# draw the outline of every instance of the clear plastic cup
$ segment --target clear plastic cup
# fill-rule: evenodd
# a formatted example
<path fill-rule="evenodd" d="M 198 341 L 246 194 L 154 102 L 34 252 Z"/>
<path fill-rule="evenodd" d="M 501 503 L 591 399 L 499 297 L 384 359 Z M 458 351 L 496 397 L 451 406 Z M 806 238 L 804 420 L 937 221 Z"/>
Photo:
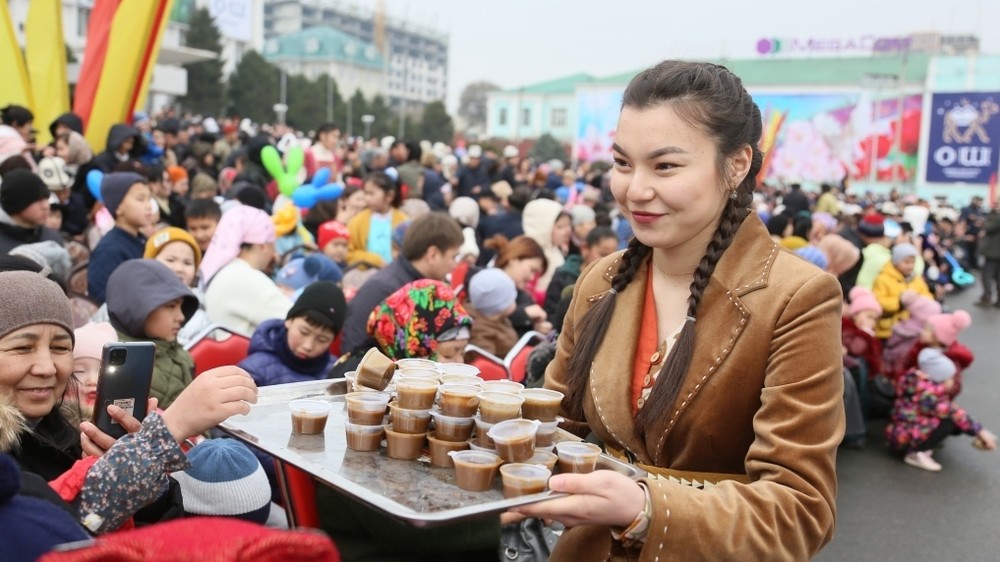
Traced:
<path fill-rule="evenodd" d="M 571 441 L 563 441 L 555 445 L 558 458 L 558 466 L 561 473 L 589 473 L 594 471 L 601 452 L 601 448 L 595 444 L 583 442 Z"/>
<path fill-rule="evenodd" d="M 459 417 L 470 417 L 474 415 L 480 404 L 480 400 L 479 395 L 481 391 L 479 387 L 471 385 L 464 385 L 447 384 L 439 386 L 438 390 L 441 410 L 444 415 Z"/>
<path fill-rule="evenodd" d="M 532 457 L 535 451 L 535 435 L 540 422 L 534 420 L 514 419 L 496 423 L 488 432 L 488 436 L 494 441 L 499 455 L 505 462 L 516 463 L 523 462 Z"/>
<path fill-rule="evenodd" d="M 435 379 L 418 377 L 412 378 L 403 377 L 396 380 L 396 388 L 397 400 L 401 408 L 416 410 L 427 410 L 433 407 L 439 385 Z"/>
<path fill-rule="evenodd" d="M 428 435 L 430 458 L 431 465 L 439 467 L 454 468 L 454 462 L 448 453 L 455 451 L 465 450 L 469 449 L 469 442 L 455 442 L 442 440 L 437 438 L 435 433 L 433 432 Z"/>
<path fill-rule="evenodd" d="M 540 422 L 538 430 L 536 434 L 536 447 L 540 447 L 553 445 L 555 434 L 558 428 L 558 424 L 562 422 L 564 418 L 558 417 L 555 420 L 546 422 Z"/>
<path fill-rule="evenodd" d="M 387 445 L 387 455 L 391 458 L 401 460 L 414 460 L 420 457 L 423 451 L 426 440 L 426 433 L 415 434 L 398 432 L 389 427 L 385 429 Z"/>
<path fill-rule="evenodd" d="M 348 422 L 344 424 L 348 448 L 357 451 L 361 451 L 370 452 L 379 450 L 384 435 L 385 425 L 361 425 Z"/>
<path fill-rule="evenodd" d="M 318 434 L 324 432 L 328 417 L 331 410 L 331 404 L 327 402 L 316 400 L 294 400 L 289 403 L 291 413 L 292 429 L 292 433 L 301 434 Z"/>
<path fill-rule="evenodd" d="M 525 463 L 545 466 L 550 471 L 554 471 L 558 461 L 558 457 L 555 453 L 541 449 L 536 447 L 535 451 L 532 457 L 525 461 Z"/>
<path fill-rule="evenodd" d="M 520 417 L 521 406 L 524 399 L 518 395 L 502 392 L 484 392 L 479 393 L 479 410 L 481 418 L 486 422 L 491 423 L 495 423 Z"/>
<path fill-rule="evenodd" d="M 485 491 L 491 489 L 498 473 L 502 460 L 496 454 L 469 450 L 467 451 L 453 451 L 449 453 L 455 465 L 457 485 L 464 490 L 473 491 Z"/>
<path fill-rule="evenodd" d="M 474 425 L 473 418 L 469 417 L 463 417 L 447 416 L 436 410 L 431 410 L 430 413 L 434 421 L 434 427 L 437 438 L 442 440 L 456 442 L 463 442 L 467 441 L 471 435 Z"/>
<path fill-rule="evenodd" d="M 450 384 L 473 385 L 481 388 L 485 381 L 481 377 L 472 375 L 465 375 L 449 374 L 440 376 L 440 382 L 443 384 Z"/>
<path fill-rule="evenodd" d="M 508 380 L 491 380 L 483 382 L 483 390 L 487 392 L 504 392 L 518 395 L 525 389 L 523 384 Z"/>
<path fill-rule="evenodd" d="M 408 367 L 400 370 L 397 370 L 396 375 L 397 380 L 405 378 L 419 378 L 430 379 L 436 381 L 441 377 L 440 373 L 435 369 Z"/>
<path fill-rule="evenodd" d="M 396 361 L 396 366 L 398 370 L 415 369 L 422 369 L 437 370 L 438 364 L 437 362 L 427 359 L 417 358 L 404 358 Z"/>
<path fill-rule="evenodd" d="M 374 392 L 353 392 L 345 395 L 345 401 L 347 406 L 348 418 L 351 423 L 366 425 L 379 425 L 383 423 L 386 410 L 390 397 L 388 393 Z"/>
<path fill-rule="evenodd" d="M 493 427 L 494 424 L 483 421 L 480 415 L 476 415 L 474 418 L 476 428 L 475 431 L 475 444 L 488 449 L 495 450 L 496 448 L 495 444 L 488 434 L 489 430 Z"/>
<path fill-rule="evenodd" d="M 563 393 L 553 390 L 537 388 L 538 389 L 526 389 L 521 392 L 521 395 L 525 400 L 522 406 L 522 416 L 528 419 L 536 419 L 543 422 L 550 422 L 555 420 L 559 412 L 564 397 Z"/>
<path fill-rule="evenodd" d="M 463 375 L 480 376 L 480 369 L 476 366 L 459 363 L 438 363 L 438 371 L 443 375 L 455 374 L 458 375 Z"/>
<path fill-rule="evenodd" d="M 414 409 L 408 409 L 399 407 L 396 402 L 389 403 L 390 415 L 390 419 L 394 430 L 402 433 L 419 434 L 423 434 L 427 433 L 431 418 L 429 409 L 418 410 Z"/>
<path fill-rule="evenodd" d="M 497 451 L 495 447 L 484 447 L 479 445 L 474 441 L 469 441 L 468 444 L 470 449 L 475 451 L 482 452 L 486 452 L 494 454 L 497 454 Z"/>
<path fill-rule="evenodd" d="M 544 492 L 551 474 L 550 470 L 544 466 L 524 463 L 513 463 L 502 465 L 499 470 L 502 478 L 504 498 L 511 498 Z"/>
<path fill-rule="evenodd" d="M 357 371 L 357 382 L 363 386 L 381 391 L 386 389 L 394 374 L 396 367 L 395 363 L 376 348 L 372 347 L 364 356 L 358 366 Z"/>

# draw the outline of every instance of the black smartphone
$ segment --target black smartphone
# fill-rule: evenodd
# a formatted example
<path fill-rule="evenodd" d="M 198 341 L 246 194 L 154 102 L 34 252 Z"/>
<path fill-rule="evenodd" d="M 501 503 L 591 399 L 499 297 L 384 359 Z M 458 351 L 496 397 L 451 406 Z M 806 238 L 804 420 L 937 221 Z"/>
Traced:
<path fill-rule="evenodd" d="M 146 417 L 148 400 L 154 367 L 155 345 L 151 342 L 113 342 L 105 345 L 102 354 L 102 364 L 98 380 L 93 423 L 103 432 L 117 439 L 126 434 L 126 430 L 107 413 L 107 406 L 112 404 L 121 408 L 140 421 Z"/>

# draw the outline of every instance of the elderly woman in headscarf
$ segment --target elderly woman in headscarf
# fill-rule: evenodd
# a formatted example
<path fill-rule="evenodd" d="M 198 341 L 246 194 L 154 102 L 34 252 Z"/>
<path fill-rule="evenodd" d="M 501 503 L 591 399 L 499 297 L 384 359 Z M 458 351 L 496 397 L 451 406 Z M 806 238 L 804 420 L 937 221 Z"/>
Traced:
<path fill-rule="evenodd" d="M 269 319 L 285 317 L 292 303 L 267 274 L 274 262 L 276 231 L 270 216 L 263 211 L 243 204 L 224 213 L 202 261 L 200 270 L 205 289 L 205 304 L 209 319 L 249 338 L 260 323 Z"/>
<path fill-rule="evenodd" d="M 372 313 L 368 321 L 368 331 L 384 354 L 393 359 L 410 358 L 427 358 L 441 362 L 464 363 L 464 351 L 470 336 L 470 330 L 473 320 L 447 284 L 429 279 L 422 279 L 407 284 L 385 299 Z"/>

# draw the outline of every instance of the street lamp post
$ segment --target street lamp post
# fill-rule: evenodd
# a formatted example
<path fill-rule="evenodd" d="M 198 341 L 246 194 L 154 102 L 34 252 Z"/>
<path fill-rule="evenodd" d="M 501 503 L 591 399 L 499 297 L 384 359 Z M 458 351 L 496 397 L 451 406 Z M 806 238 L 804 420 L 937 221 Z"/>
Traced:
<path fill-rule="evenodd" d="M 365 127 L 365 141 L 370 137 L 371 127 L 375 120 L 375 116 L 370 114 L 365 114 L 361 116 L 361 120 Z"/>

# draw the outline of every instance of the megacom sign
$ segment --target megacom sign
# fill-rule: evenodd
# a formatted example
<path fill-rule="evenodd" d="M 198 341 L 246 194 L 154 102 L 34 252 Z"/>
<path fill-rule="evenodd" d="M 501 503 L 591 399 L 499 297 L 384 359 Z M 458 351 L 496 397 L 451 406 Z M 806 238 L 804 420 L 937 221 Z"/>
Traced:
<path fill-rule="evenodd" d="M 760 38 L 756 44 L 756 50 L 759 55 L 766 56 L 792 56 L 866 54 L 904 52 L 911 49 L 911 37 L 882 37 L 871 35 L 863 35 L 858 37 L 836 38 L 820 38 L 814 37 L 792 38 Z"/>
<path fill-rule="evenodd" d="M 997 155 L 1000 148 L 1000 92 L 959 93 L 933 94 L 930 121 L 926 178 L 926 182 L 960 182 L 978 184 L 988 184 L 991 175 L 997 171 Z"/>

